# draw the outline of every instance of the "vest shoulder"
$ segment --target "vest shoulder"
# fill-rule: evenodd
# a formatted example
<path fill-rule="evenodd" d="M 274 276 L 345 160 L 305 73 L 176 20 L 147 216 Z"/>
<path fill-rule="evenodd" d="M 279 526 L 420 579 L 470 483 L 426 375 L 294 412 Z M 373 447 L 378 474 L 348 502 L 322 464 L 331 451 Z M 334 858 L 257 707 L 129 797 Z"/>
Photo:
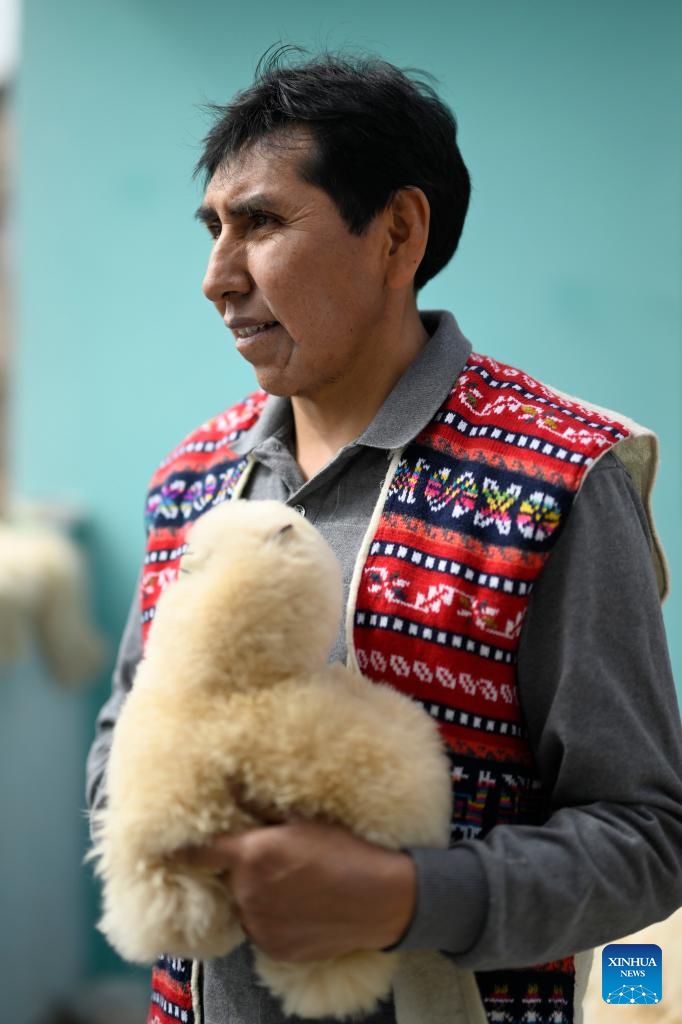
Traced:
<path fill-rule="evenodd" d="M 504 363 L 489 356 L 472 352 L 457 385 L 474 383 L 477 379 L 505 398 L 498 403 L 500 409 L 504 406 L 505 412 L 516 413 L 527 422 L 537 417 L 538 405 L 533 409 L 524 403 L 536 403 L 545 408 L 551 426 L 553 414 L 565 414 L 571 417 L 577 427 L 584 431 L 609 429 L 615 439 L 622 439 L 633 433 L 643 432 L 645 428 L 640 427 L 622 413 L 595 404 L 581 397 L 572 395 L 552 385 L 547 384 L 524 370 Z"/>
<path fill-rule="evenodd" d="M 185 435 L 180 442 L 173 447 L 158 465 L 150 481 L 150 487 L 154 486 L 173 469 L 178 468 L 198 453 L 211 453 L 221 449 L 225 457 L 230 458 L 230 445 L 255 424 L 268 397 L 267 393 L 258 389 L 204 422 Z"/>
<path fill-rule="evenodd" d="M 505 442 L 504 446 L 525 461 L 533 448 L 532 463 L 534 470 L 544 463 L 545 469 L 560 466 L 561 477 L 575 490 L 579 489 L 589 471 L 610 451 L 627 470 L 646 508 L 653 541 L 654 562 L 662 596 L 667 594 L 669 577 L 666 560 L 653 520 L 651 498 L 659 461 L 658 439 L 652 431 L 624 414 L 592 403 L 545 384 L 524 371 L 477 353 L 472 353 L 450 396 L 450 417 L 471 434 L 494 436 Z"/>

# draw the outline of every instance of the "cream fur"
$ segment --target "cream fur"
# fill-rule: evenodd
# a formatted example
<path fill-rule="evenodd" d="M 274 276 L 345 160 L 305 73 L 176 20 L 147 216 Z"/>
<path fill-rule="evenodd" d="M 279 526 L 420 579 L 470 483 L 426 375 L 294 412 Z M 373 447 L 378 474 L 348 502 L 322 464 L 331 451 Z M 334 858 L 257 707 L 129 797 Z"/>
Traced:
<path fill-rule="evenodd" d="M 160 953 L 201 959 L 223 955 L 243 940 L 224 882 L 206 873 L 170 867 L 169 858 L 179 848 L 202 843 L 219 832 L 241 832 L 255 822 L 234 803 L 236 786 L 249 801 L 308 817 L 324 816 L 389 849 L 412 845 L 447 847 L 451 804 L 449 768 L 435 724 L 421 708 L 387 686 L 374 684 L 338 665 L 326 665 L 341 613 L 340 566 L 321 535 L 294 511 L 277 502 L 232 501 L 207 512 L 191 529 L 179 577 L 161 596 L 143 660 L 115 730 L 107 775 L 108 804 L 97 820 L 94 854 L 104 881 L 104 910 L 100 927 L 114 947 L 127 959 L 149 963 Z M 370 1011 L 389 990 L 398 954 L 362 952 L 315 964 L 278 964 L 257 952 L 257 968 L 262 979 L 282 1001 L 286 1013 L 304 1017 L 347 1016 Z"/>
<path fill-rule="evenodd" d="M 32 643 L 36 644 L 54 678 L 65 685 L 76 685 L 91 679 L 102 667 L 107 646 L 92 622 L 88 606 L 85 567 L 81 554 L 73 542 L 55 530 L 43 526 L 0 523 L 0 668 L 10 667 Z"/>

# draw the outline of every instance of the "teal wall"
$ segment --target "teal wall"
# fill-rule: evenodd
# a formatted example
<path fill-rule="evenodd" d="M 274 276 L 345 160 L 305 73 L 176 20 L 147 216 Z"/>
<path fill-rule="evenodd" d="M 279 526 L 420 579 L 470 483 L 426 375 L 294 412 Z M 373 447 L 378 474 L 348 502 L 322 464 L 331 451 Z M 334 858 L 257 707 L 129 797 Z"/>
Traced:
<path fill-rule="evenodd" d="M 249 5 L 209 0 L 26 0 L 18 108 L 19 157 L 14 232 L 18 243 L 16 327 L 11 438 L 14 490 L 23 496 L 74 500 L 89 515 L 98 613 L 114 639 L 121 628 L 142 548 L 141 510 L 146 479 L 157 460 L 185 431 L 253 387 L 250 372 L 231 351 L 230 337 L 199 290 L 209 240 L 191 218 L 200 195 L 190 175 L 205 123 L 197 106 L 206 100 L 223 101 L 250 80 L 257 57 L 278 37 L 314 45 L 356 45 L 435 73 L 459 119 L 461 143 L 474 183 L 473 206 L 457 261 L 423 292 L 422 306 L 451 306 L 475 346 L 599 404 L 620 408 L 660 433 L 663 460 L 655 507 L 664 544 L 680 578 L 681 213 L 680 47 L 682 8 L 677 2 L 502 0 L 406 3 L 351 0 L 326 10 L 313 0 L 253 0 Z M 679 676 L 680 597 L 675 590 L 666 611 Z M 106 692 L 103 679 L 90 710 Z"/>

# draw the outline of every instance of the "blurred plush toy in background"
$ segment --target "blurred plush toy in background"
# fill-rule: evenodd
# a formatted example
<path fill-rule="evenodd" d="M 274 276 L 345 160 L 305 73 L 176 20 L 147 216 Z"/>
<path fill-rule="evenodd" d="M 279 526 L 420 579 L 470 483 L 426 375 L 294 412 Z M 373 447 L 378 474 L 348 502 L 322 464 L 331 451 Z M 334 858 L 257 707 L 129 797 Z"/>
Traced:
<path fill-rule="evenodd" d="M 92 623 L 87 601 L 84 560 L 76 544 L 58 531 L 41 525 L 0 523 L 0 668 L 9 668 L 34 641 L 51 674 L 61 683 L 75 685 L 90 679 L 103 667 L 106 644 Z"/>
<path fill-rule="evenodd" d="M 420 707 L 388 687 L 371 683 L 339 664 L 326 664 L 338 627 L 342 602 L 340 567 L 322 536 L 294 511 L 277 502 L 232 501 L 207 512 L 191 529 L 178 580 L 169 585 L 160 599 L 143 660 L 115 730 L 107 778 L 107 805 L 97 818 L 94 855 L 104 882 L 104 911 L 100 927 L 114 947 L 130 961 L 152 962 L 160 953 L 202 959 L 223 955 L 245 938 L 231 909 L 229 890 L 222 878 L 172 863 L 174 852 L 227 832 L 236 833 L 260 823 L 244 807 L 267 806 L 283 813 L 341 823 L 368 840 L 392 849 L 411 845 L 446 847 L 448 842 L 451 796 L 449 765 L 434 722 Z M 282 999 L 285 1012 L 307 1017 L 344 1016 L 368 1012 L 388 993 L 399 955 L 365 950 L 319 963 L 277 963 L 256 950 L 256 969 L 271 991 Z"/>

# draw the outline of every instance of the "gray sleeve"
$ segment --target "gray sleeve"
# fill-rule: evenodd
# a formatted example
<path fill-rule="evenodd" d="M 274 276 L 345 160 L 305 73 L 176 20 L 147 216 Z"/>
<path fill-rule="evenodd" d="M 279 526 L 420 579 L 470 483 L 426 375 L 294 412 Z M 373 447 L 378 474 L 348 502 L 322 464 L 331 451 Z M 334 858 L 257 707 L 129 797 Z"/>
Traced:
<path fill-rule="evenodd" d="M 90 812 L 101 808 L 104 796 L 103 781 L 111 745 L 113 730 L 122 706 L 132 686 L 134 675 L 142 654 L 141 622 L 138 584 L 128 615 L 113 674 L 111 695 L 100 711 L 96 721 L 95 736 L 87 758 L 86 771 L 86 801 Z"/>
<path fill-rule="evenodd" d="M 398 948 L 439 948 L 456 954 L 459 965 L 479 970 L 521 966 L 561 957 L 621 937 L 669 914 L 682 903 L 682 734 L 643 509 L 630 479 L 616 457 L 606 456 L 588 476 L 564 531 L 534 591 L 521 639 L 518 667 L 519 692 L 540 777 L 551 798 L 551 815 L 543 826 L 496 826 L 483 841 L 463 841 L 448 851 L 412 851 L 418 874 L 418 901 L 414 919 Z"/>

